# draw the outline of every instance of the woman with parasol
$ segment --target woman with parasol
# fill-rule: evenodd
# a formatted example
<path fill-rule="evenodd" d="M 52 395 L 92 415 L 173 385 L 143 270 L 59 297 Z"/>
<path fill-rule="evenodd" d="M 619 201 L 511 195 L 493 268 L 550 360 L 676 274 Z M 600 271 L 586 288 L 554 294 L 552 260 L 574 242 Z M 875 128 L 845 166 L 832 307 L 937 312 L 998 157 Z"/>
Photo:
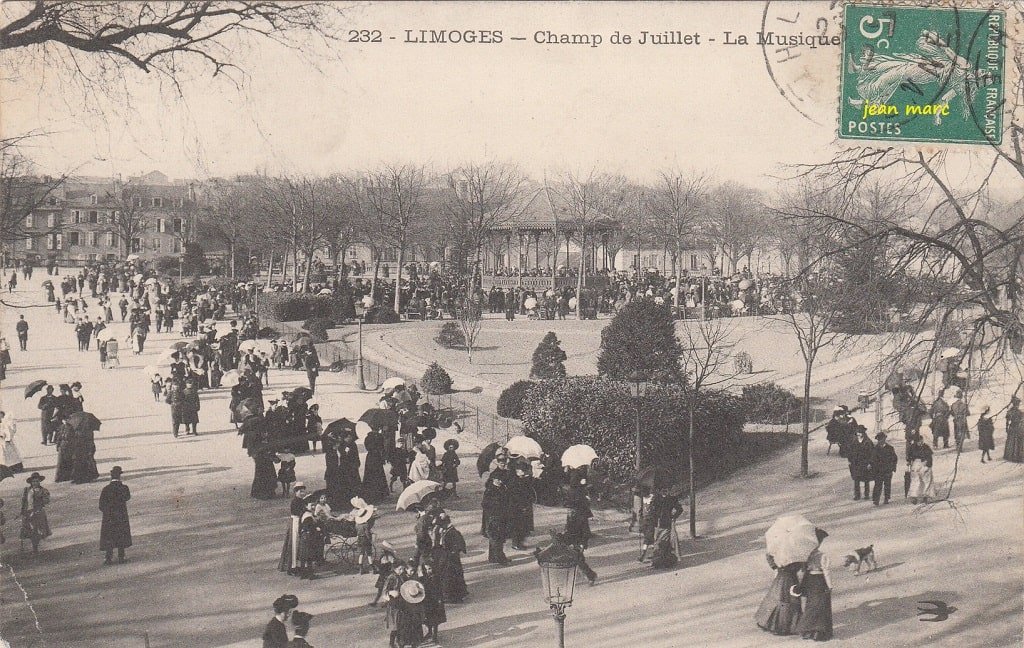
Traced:
<path fill-rule="evenodd" d="M 805 570 L 805 575 L 800 586 L 803 600 L 803 610 L 795 631 L 800 633 L 804 639 L 812 639 L 816 641 L 826 641 L 832 639 L 833 633 L 831 594 L 831 582 L 829 572 L 830 565 L 827 556 L 821 552 L 820 545 L 829 534 L 822 529 L 815 528 L 815 536 L 819 545 L 808 555 Z"/>
<path fill-rule="evenodd" d="M 804 568 L 810 555 L 819 545 L 814 526 L 800 514 L 781 516 L 768 530 L 765 537 L 767 546 L 766 556 L 769 566 L 776 571 L 776 576 L 755 615 L 756 624 L 764 630 L 777 635 L 788 635 L 796 633 L 801 613 L 801 604 L 797 589 L 800 583 L 799 574 Z"/>

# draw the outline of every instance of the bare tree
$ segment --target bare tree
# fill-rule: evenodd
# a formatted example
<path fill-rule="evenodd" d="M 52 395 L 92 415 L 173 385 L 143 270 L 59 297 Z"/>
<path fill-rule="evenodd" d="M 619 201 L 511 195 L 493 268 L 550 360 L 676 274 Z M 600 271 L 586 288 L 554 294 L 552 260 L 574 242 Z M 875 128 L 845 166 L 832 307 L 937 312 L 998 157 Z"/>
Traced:
<path fill-rule="evenodd" d="M 36 0 L 6 3 L 0 26 L 0 50 L 21 50 L 23 54 L 41 56 L 52 66 L 80 70 L 83 56 L 91 57 L 101 70 L 109 71 L 128 66 L 147 72 L 158 72 L 173 78 L 180 73 L 186 61 L 193 60 L 209 65 L 215 75 L 238 67 L 231 59 L 245 38 L 266 39 L 294 47 L 310 35 L 335 39 L 334 18 L 341 8 L 320 2 L 221 1 L 153 2 L 85 2 L 69 0 L 53 1 Z"/>
<path fill-rule="evenodd" d="M 675 262 L 675 281 L 674 308 L 677 313 L 679 309 L 683 251 L 689 246 L 695 246 L 699 228 L 707 214 L 707 202 L 709 186 L 709 175 L 702 173 L 689 174 L 678 170 L 665 170 L 660 173 L 660 181 L 652 193 L 650 203 L 653 212 L 655 229 L 659 236 L 673 251 Z"/>
<path fill-rule="evenodd" d="M 30 232 L 26 225 L 26 219 L 37 209 L 55 203 L 57 199 L 57 193 L 66 180 L 65 176 L 54 178 L 36 175 L 35 170 L 30 160 L 22 154 L 19 145 L 25 138 L 0 139 L 0 242 L 11 243 L 30 237 L 38 237 L 50 234 L 56 227 L 44 230 Z"/>
<path fill-rule="evenodd" d="M 425 166 L 406 165 L 385 165 L 365 175 L 365 193 L 370 205 L 370 215 L 374 223 L 373 229 L 380 244 L 393 246 L 398 252 L 397 274 L 395 280 L 394 311 L 401 314 L 401 281 L 406 254 L 413 229 L 420 224 L 424 216 L 424 199 L 428 176 Z"/>
<path fill-rule="evenodd" d="M 610 209 L 622 208 L 629 203 L 625 182 L 622 178 L 600 174 L 593 170 L 584 177 L 567 171 L 556 183 L 546 185 L 546 190 L 555 212 L 566 216 L 565 223 L 572 238 L 580 245 L 580 258 L 578 267 L 576 313 L 578 320 L 583 318 L 582 295 L 587 267 L 587 246 L 602 226 L 610 225 L 613 221 L 609 216 Z"/>
<path fill-rule="evenodd" d="M 705 230 L 710 238 L 718 245 L 724 258 L 728 265 L 723 274 L 733 274 L 737 271 L 739 261 L 746 256 L 749 262 L 753 251 L 766 237 L 765 223 L 766 219 L 761 197 L 755 190 L 733 182 L 727 182 L 715 188 L 710 194 Z"/>
<path fill-rule="evenodd" d="M 240 247 L 266 249 L 268 241 L 255 234 L 254 227 L 259 221 L 257 202 L 257 189 L 254 178 L 239 177 L 231 180 L 215 179 L 205 184 L 202 189 L 208 209 L 199 213 L 196 226 L 197 233 L 203 239 L 208 239 L 226 246 L 228 250 L 229 274 L 231 278 L 236 278 L 236 258 Z"/>
<path fill-rule="evenodd" d="M 149 223 L 146 213 L 144 192 L 137 186 L 129 183 L 116 188 L 114 199 L 117 209 L 111 212 L 110 219 L 111 228 L 118 242 L 119 253 L 123 258 L 139 250 L 133 249 L 133 242 L 141 238 L 144 233 L 148 231 Z"/>
<path fill-rule="evenodd" d="M 472 365 L 473 359 L 473 349 L 482 327 L 482 293 L 474 293 L 463 296 L 457 309 L 456 317 L 463 334 L 469 361 Z"/>
<path fill-rule="evenodd" d="M 694 451 L 695 433 L 695 414 L 702 393 L 710 389 L 720 388 L 733 380 L 737 376 L 730 351 L 737 341 L 735 327 L 722 318 L 689 321 L 683 330 L 681 365 L 685 378 L 682 387 L 687 397 L 688 421 L 689 530 L 691 537 L 696 539 L 696 489 Z"/>
<path fill-rule="evenodd" d="M 449 228 L 464 244 L 466 253 L 470 255 L 472 280 L 468 282 L 468 295 L 477 287 L 476 278 L 480 273 L 481 253 L 486 238 L 494 227 L 508 223 L 521 214 L 526 205 L 524 198 L 527 186 L 525 177 L 515 165 L 488 162 L 483 164 L 467 164 L 449 173 L 446 178 L 446 189 L 444 199 L 444 212 Z"/>

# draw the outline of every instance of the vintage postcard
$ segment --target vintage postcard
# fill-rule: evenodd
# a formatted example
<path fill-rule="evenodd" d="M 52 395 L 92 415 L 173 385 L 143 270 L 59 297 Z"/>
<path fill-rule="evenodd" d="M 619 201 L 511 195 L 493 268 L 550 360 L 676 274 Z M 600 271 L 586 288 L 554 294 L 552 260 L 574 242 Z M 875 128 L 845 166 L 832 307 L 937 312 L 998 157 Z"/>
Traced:
<path fill-rule="evenodd" d="M 0 13 L 0 648 L 55 648 L 759 647 L 814 641 L 849 647 L 1011 647 L 1024 642 L 1024 515 L 1024 4 L 1013 0 L 618 2 L 332 2 L 313 0 L 7 0 Z"/>

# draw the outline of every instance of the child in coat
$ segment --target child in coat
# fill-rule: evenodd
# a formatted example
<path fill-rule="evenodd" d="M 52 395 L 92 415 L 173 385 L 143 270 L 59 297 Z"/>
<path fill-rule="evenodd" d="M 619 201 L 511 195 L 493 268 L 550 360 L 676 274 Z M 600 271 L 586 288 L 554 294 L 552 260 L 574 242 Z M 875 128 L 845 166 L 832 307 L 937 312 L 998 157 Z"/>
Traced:
<path fill-rule="evenodd" d="M 295 468 L 296 464 L 296 458 L 290 453 L 283 452 L 275 454 L 280 464 L 277 477 L 282 487 L 283 494 L 287 497 L 293 484 L 296 480 Z"/>
<path fill-rule="evenodd" d="M 164 385 L 162 377 L 157 372 L 151 379 L 151 387 L 155 402 L 160 402 L 163 395 Z"/>
<path fill-rule="evenodd" d="M 376 592 L 375 598 L 369 605 L 374 608 L 379 602 L 385 591 L 393 588 L 389 587 L 389 581 L 392 586 L 396 580 L 395 573 L 396 566 L 401 566 L 393 546 L 386 541 L 381 544 L 381 553 L 374 563 L 373 570 L 377 577 L 375 584 Z"/>
<path fill-rule="evenodd" d="M 306 420 L 306 434 L 311 437 L 312 450 L 315 454 L 317 441 L 321 438 L 323 431 L 322 419 L 319 414 L 319 404 L 314 404 L 309 407 Z"/>

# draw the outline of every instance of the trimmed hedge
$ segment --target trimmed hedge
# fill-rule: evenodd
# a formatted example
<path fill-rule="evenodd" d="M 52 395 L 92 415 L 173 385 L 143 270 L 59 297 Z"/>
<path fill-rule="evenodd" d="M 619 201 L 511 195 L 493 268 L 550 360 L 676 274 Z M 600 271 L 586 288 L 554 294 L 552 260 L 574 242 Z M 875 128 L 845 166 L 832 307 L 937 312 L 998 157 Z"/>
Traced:
<path fill-rule="evenodd" d="M 365 323 L 380 324 L 392 324 L 400 322 L 401 318 L 392 308 L 380 307 L 376 307 L 367 312 Z"/>
<path fill-rule="evenodd" d="M 547 452 L 558 456 L 571 444 L 586 443 L 608 462 L 610 479 L 617 484 L 626 484 L 632 479 L 635 463 L 636 413 L 639 406 L 641 437 L 641 465 L 666 464 L 685 472 L 687 463 L 688 396 L 675 385 L 652 385 L 638 404 L 630 395 L 628 384 L 595 376 L 582 376 L 536 383 L 524 400 L 522 415 L 524 433 L 540 442 Z M 718 475 L 723 471 L 735 445 L 743 443 L 742 435 L 745 418 L 742 400 L 725 392 L 707 391 L 700 395 L 695 412 L 695 463 L 698 468 L 698 478 Z"/>
<path fill-rule="evenodd" d="M 332 295 L 313 295 L 301 293 L 266 293 L 260 297 L 267 303 L 266 314 L 275 321 L 303 321 L 313 318 L 329 318 L 335 321 L 341 321 L 354 317 L 354 308 L 349 300 L 346 306 L 346 301 Z"/>
<path fill-rule="evenodd" d="M 449 374 L 438 364 L 435 362 L 428 367 L 420 381 L 420 385 L 426 394 L 437 395 L 447 394 L 451 392 L 453 381 Z"/>
<path fill-rule="evenodd" d="M 448 349 L 460 349 L 466 347 L 466 341 L 464 333 L 461 327 L 457 322 L 450 321 L 443 324 L 438 334 L 434 339 L 442 347 Z"/>
<path fill-rule="evenodd" d="M 789 391 L 773 383 L 759 383 L 751 385 L 744 386 L 742 390 L 742 398 L 748 420 L 759 423 L 774 424 L 794 423 L 800 421 L 802 400 Z"/>
<path fill-rule="evenodd" d="M 502 391 L 498 399 L 496 409 L 498 415 L 505 418 L 521 419 L 524 401 L 536 383 L 521 380 L 512 384 Z"/>
<path fill-rule="evenodd" d="M 311 336 L 315 342 L 324 342 L 328 341 L 328 336 L 327 331 L 336 325 L 335 321 L 328 317 L 313 317 L 304 322 L 303 327 Z"/>

